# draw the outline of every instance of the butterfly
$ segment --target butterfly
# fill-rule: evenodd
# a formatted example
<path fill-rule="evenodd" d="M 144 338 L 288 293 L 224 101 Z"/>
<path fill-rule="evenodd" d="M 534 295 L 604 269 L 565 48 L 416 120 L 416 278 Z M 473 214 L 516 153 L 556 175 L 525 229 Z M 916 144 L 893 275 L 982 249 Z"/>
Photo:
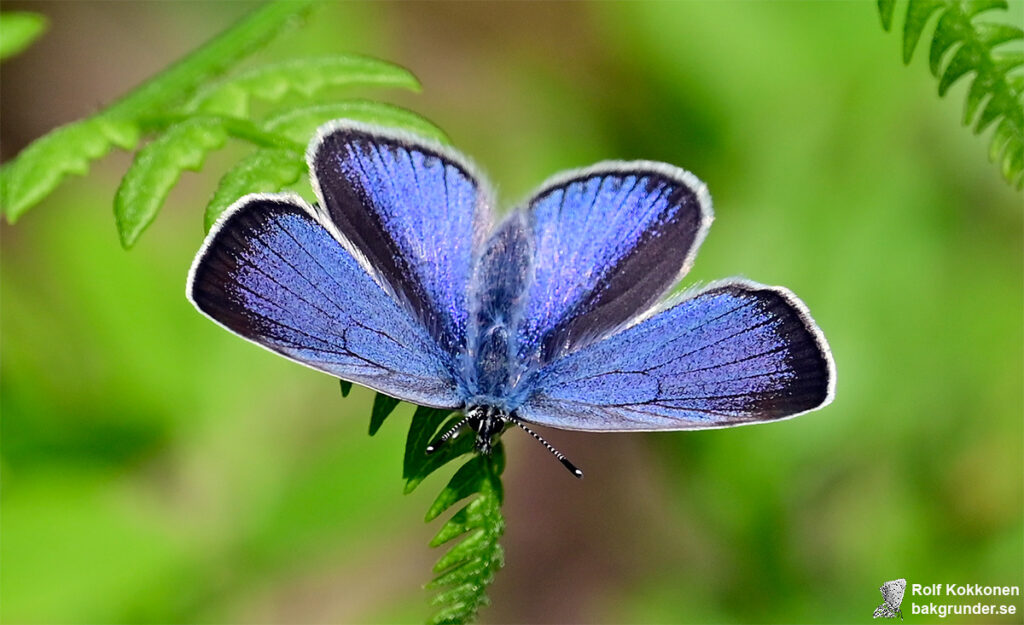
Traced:
<path fill-rule="evenodd" d="M 504 428 L 517 425 L 539 440 L 578 478 L 583 473 L 526 424 L 592 432 L 706 429 L 777 420 L 824 407 L 834 398 L 835 370 L 829 346 L 803 303 L 789 290 L 738 279 L 721 281 L 662 300 L 666 293 L 687 273 L 714 217 L 707 187 L 691 173 L 664 163 L 608 161 L 552 177 L 523 205 L 495 224 L 493 190 L 469 159 L 453 149 L 407 133 L 340 119 L 319 128 L 306 153 L 316 204 L 289 193 L 246 195 L 227 209 L 208 234 L 190 269 L 186 295 L 198 310 L 233 333 L 299 363 L 399 399 L 426 406 L 463 411 L 464 418 L 424 451 L 429 453 L 468 426 L 475 432 L 475 448 L 486 455 Z"/>
<path fill-rule="evenodd" d="M 884 602 L 877 607 L 874 612 L 873 618 L 894 618 L 899 617 L 902 622 L 903 615 L 900 609 L 906 586 L 906 579 L 902 579 L 893 580 L 886 582 L 879 588 L 883 596 Z"/>

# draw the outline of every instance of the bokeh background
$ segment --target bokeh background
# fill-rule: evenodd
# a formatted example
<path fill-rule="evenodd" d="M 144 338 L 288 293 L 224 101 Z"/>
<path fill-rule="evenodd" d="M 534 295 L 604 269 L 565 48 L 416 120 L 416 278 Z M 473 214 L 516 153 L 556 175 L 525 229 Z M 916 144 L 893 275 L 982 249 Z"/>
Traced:
<path fill-rule="evenodd" d="M 484 623 L 868 622 L 885 581 L 1024 584 L 1024 268 L 1022 202 L 986 160 L 987 143 L 959 126 L 966 82 L 941 101 L 921 50 L 909 68 L 901 65 L 899 36 L 882 31 L 874 2 L 691 2 L 671 3 L 341 3 L 322 6 L 307 27 L 284 35 L 249 62 L 346 51 L 372 55 L 408 66 L 425 84 L 422 94 L 372 93 L 425 114 L 488 172 L 509 206 L 553 172 L 611 158 L 656 158 L 688 168 L 709 183 L 718 217 L 685 285 L 734 275 L 790 287 L 805 300 L 831 342 L 839 372 L 837 400 L 824 411 L 773 425 L 693 433 L 591 435 L 547 430 L 543 433 L 588 473 L 579 483 L 525 435 L 508 434 L 506 567 L 493 585 Z M 183 297 L 186 271 L 203 237 L 201 212 L 222 168 L 244 153 L 238 146 L 210 158 L 207 175 L 187 174 L 158 220 L 131 253 L 120 250 L 111 214 L 112 196 L 130 156 L 113 154 L 2 232 L 2 360 L 0 370 L 2 520 L 0 614 L 5 623 L 369 623 L 420 622 L 430 613 L 423 584 L 439 552 L 426 546 L 438 526 L 421 518 L 447 476 L 436 475 L 411 496 L 402 496 L 401 457 L 411 409 L 405 405 L 372 440 L 366 434 L 372 393 L 358 388 L 342 400 L 335 380 L 286 361 L 228 334 L 195 312 Z M 248 3 L 5 3 L 49 15 L 51 29 L 37 44 L 2 67 L 2 150 L 5 159 L 46 130 L 94 111 L 221 30 L 254 6 Z M 1024 3 L 1014 2 L 1009 19 L 1021 24 Z"/>

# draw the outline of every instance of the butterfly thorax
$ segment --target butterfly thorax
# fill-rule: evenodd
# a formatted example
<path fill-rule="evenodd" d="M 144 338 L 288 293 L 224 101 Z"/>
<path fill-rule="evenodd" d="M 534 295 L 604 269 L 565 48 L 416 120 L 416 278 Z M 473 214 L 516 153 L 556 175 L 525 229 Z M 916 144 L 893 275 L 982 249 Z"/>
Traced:
<path fill-rule="evenodd" d="M 469 356 L 466 385 L 472 399 L 466 405 L 494 406 L 507 414 L 515 408 L 509 401 L 522 377 L 523 367 L 518 354 L 518 335 L 525 295 L 528 289 L 530 245 L 521 219 L 510 219 L 488 241 L 476 267 L 472 314 L 473 322 L 468 338 Z"/>

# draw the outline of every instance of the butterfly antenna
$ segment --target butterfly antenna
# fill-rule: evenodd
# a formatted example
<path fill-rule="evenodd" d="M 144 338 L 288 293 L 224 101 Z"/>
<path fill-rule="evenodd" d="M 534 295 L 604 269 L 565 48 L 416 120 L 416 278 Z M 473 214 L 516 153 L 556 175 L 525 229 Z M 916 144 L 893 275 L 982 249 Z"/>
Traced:
<path fill-rule="evenodd" d="M 529 434 L 537 440 L 550 452 L 576 477 L 582 479 L 583 477 L 583 472 L 570 462 L 565 455 L 556 449 L 537 433 L 532 430 L 514 416 L 509 415 L 506 418 L 520 428 Z"/>
<path fill-rule="evenodd" d="M 450 439 L 454 437 L 460 429 L 477 416 L 474 414 L 470 414 L 465 417 L 452 426 L 449 430 L 433 443 L 427 446 L 425 451 L 427 455 L 433 453 Z"/>

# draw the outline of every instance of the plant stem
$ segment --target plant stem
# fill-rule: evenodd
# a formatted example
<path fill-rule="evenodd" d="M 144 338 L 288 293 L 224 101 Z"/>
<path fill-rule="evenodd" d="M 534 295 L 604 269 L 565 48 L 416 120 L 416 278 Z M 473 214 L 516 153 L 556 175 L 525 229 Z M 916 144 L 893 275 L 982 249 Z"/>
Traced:
<path fill-rule="evenodd" d="M 195 92 L 198 87 L 215 76 L 224 72 L 239 60 L 264 44 L 282 31 L 285 26 L 306 14 L 315 4 L 314 0 L 276 0 L 256 10 L 216 37 L 116 101 L 99 115 L 107 117 L 122 117 L 135 118 L 160 110 L 165 110 Z"/>

